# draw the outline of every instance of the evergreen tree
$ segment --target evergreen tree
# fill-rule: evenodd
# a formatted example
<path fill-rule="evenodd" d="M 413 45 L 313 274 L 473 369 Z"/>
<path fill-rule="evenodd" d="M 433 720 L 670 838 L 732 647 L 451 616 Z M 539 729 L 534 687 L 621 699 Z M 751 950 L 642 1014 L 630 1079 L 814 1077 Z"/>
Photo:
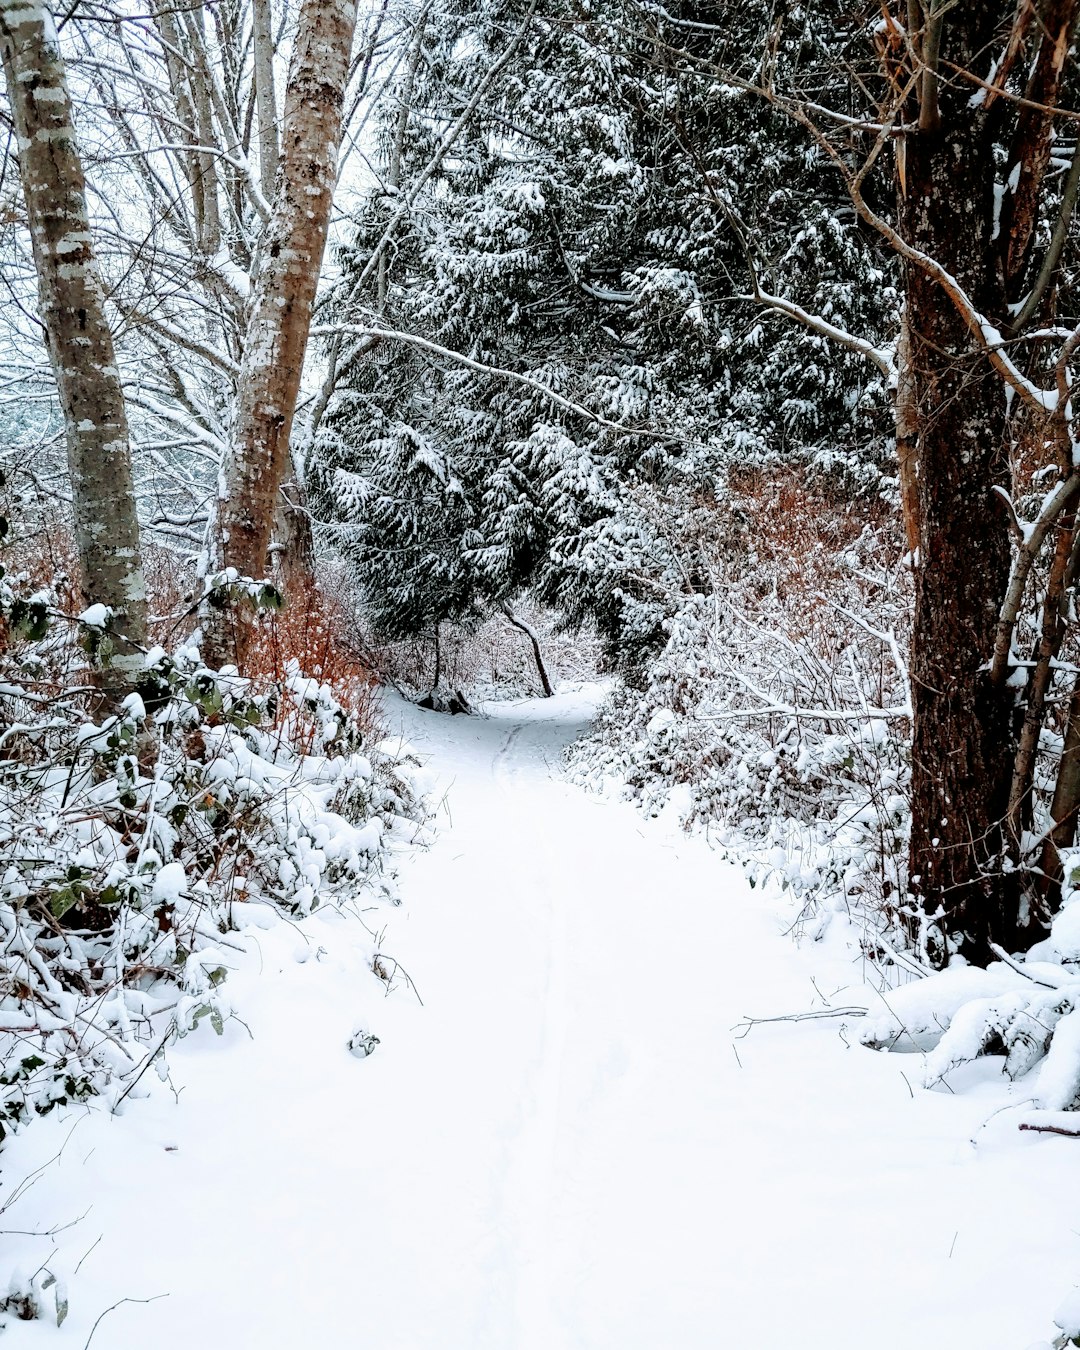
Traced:
<path fill-rule="evenodd" d="M 894 321 L 883 263 L 871 278 L 853 214 L 834 211 L 838 187 L 782 114 L 750 95 L 733 95 L 715 73 L 732 49 L 761 53 L 774 19 L 721 0 L 663 20 L 637 0 L 600 5 L 565 0 L 536 18 L 520 0 L 477 7 L 446 0 L 422 16 L 396 99 L 388 99 L 380 136 L 385 174 L 341 259 L 344 280 L 332 308 L 339 319 L 423 335 L 448 353 L 434 358 L 391 340 L 361 339 L 339 369 L 339 386 L 314 448 L 312 480 L 316 504 L 363 586 L 380 629 L 395 636 L 423 630 L 441 618 L 466 619 L 528 587 L 572 624 L 594 617 L 614 654 L 633 666 L 659 640 L 672 595 L 706 586 L 675 542 L 688 513 L 725 497 L 730 468 L 796 458 L 846 472 L 876 488 L 887 449 L 884 391 L 860 359 L 768 312 L 752 295 L 751 259 L 764 288 L 880 338 Z M 525 30 L 505 68 L 409 210 L 380 269 L 368 264 L 390 218 L 423 175 L 447 127 L 524 24 Z M 827 80 L 836 58 L 837 7 L 821 3 L 782 30 L 775 57 Z M 469 369 L 455 354 L 538 381 L 594 416 L 570 414 L 533 389 Z M 689 54 L 685 22 L 703 25 Z"/>

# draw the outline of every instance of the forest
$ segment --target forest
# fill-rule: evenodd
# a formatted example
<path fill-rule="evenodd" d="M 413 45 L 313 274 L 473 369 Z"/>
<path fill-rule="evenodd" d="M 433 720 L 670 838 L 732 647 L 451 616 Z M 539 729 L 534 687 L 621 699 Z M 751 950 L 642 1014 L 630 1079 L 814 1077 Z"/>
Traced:
<path fill-rule="evenodd" d="M 343 1350 L 656 1350 L 715 1347 L 1052 1350 L 1080 1343 L 1080 639 L 1080 80 L 1079 0 L 0 0 L 0 1330 L 14 1345 L 287 1347 L 303 1336 Z"/>

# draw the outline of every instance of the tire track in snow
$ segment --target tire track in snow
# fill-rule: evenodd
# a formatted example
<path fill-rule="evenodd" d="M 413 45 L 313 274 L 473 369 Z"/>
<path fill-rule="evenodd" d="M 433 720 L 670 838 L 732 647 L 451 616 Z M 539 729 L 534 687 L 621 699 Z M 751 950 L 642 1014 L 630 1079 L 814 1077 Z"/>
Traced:
<path fill-rule="evenodd" d="M 539 1050 L 531 1076 L 531 1094 L 510 1172 L 507 1205 L 516 1233 L 517 1255 L 514 1304 L 516 1325 L 515 1350 L 555 1350 L 562 1342 L 553 1320 L 554 1269 L 552 1261 L 554 1232 L 553 1211 L 561 1114 L 563 1066 L 569 1028 L 569 994 L 567 974 L 567 888 L 546 861 L 535 855 L 534 823 L 527 839 L 522 829 L 522 855 L 534 869 L 533 894 L 544 897 L 546 934 L 539 1032 Z M 521 740 L 528 724 L 514 725 L 492 763 L 492 776 L 511 791 L 518 774 L 514 764 L 515 754 L 525 750 Z"/>
<path fill-rule="evenodd" d="M 491 768 L 493 777 L 499 782 L 516 776 L 508 771 L 509 758 L 517 741 L 524 729 L 525 723 L 515 725 L 511 728 L 502 746 L 493 758 Z"/>

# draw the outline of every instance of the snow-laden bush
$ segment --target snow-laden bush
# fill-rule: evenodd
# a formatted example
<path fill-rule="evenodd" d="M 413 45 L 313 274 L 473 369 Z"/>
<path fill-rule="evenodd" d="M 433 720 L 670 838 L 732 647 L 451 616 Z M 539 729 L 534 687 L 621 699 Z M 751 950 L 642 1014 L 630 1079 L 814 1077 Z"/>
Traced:
<path fill-rule="evenodd" d="M 1054 918 L 1049 936 L 1019 960 L 1001 950 L 1001 960 L 984 969 L 953 963 L 949 968 L 889 993 L 886 1009 L 869 1017 L 860 1027 L 860 1041 L 871 1048 L 923 1051 L 923 1080 L 928 1088 L 946 1082 L 953 1070 L 982 1057 L 1000 1057 L 1002 1073 L 1013 1081 L 1023 1079 L 1024 1103 L 1044 1112 L 1073 1112 L 1080 1109 L 1080 851 L 1073 850 L 1067 860 L 1067 884 L 1062 907 Z M 1065 1132 L 1080 1133 L 1073 1124 Z M 1031 1127 L 1042 1128 L 1033 1117 Z"/>
<path fill-rule="evenodd" d="M 219 1032 L 231 1010 L 224 981 L 230 932 L 244 926 L 260 907 L 303 916 L 336 892 L 365 886 L 387 899 L 395 894 L 386 856 L 397 840 L 412 841 L 424 814 L 415 761 L 374 742 L 326 686 L 293 670 L 270 689 L 257 687 L 231 669 L 209 670 L 192 646 L 152 653 L 148 678 L 115 715 L 95 723 L 79 713 L 79 691 L 42 700 L 23 684 L 0 685 L 0 1135 L 59 1105 L 100 1093 L 113 1105 L 129 1093 L 166 1043 L 205 1022 Z"/>
<path fill-rule="evenodd" d="M 665 624 L 667 644 L 646 670 L 642 689 L 618 688 L 601 714 L 592 738 L 573 752 L 575 774 L 582 780 L 615 779 L 651 814 L 673 805 L 688 826 L 704 826 L 728 854 L 748 867 L 753 880 L 776 877 L 806 902 L 806 911 L 856 910 L 892 921 L 901 895 L 909 819 L 907 796 L 909 713 L 903 646 L 905 573 L 882 567 L 883 544 L 877 532 L 867 529 L 844 548 L 831 577 L 822 558 L 803 560 L 803 582 L 794 585 L 790 571 L 773 573 L 776 582 L 764 590 L 714 570 L 712 592 L 685 596 Z"/>

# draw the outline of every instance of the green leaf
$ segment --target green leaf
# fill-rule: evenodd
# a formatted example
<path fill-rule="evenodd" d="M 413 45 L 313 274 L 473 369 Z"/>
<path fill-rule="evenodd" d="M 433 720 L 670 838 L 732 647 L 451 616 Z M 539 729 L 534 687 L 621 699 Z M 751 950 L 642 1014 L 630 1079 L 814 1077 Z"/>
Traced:
<path fill-rule="evenodd" d="M 45 604 L 41 601 L 30 601 L 16 600 L 11 607 L 9 620 L 12 631 L 17 635 L 31 641 L 38 641 L 46 636 L 48 629 L 48 618 Z"/>
<path fill-rule="evenodd" d="M 264 582 L 253 597 L 256 609 L 268 609 L 276 611 L 282 610 L 284 606 L 284 599 L 281 592 L 272 583 Z"/>
<path fill-rule="evenodd" d="M 54 893 L 49 903 L 49 909 L 55 918 L 60 919 L 72 908 L 78 903 L 80 897 L 73 886 L 64 886 Z"/>

